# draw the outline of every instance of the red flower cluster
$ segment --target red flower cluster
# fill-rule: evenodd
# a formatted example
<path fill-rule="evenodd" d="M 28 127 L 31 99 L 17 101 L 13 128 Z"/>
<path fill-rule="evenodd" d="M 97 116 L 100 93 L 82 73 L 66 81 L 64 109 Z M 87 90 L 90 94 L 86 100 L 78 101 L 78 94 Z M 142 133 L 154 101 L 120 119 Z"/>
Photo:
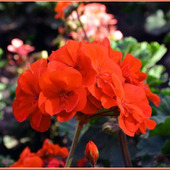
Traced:
<path fill-rule="evenodd" d="M 86 157 L 82 157 L 84 158 L 80 158 L 77 162 L 76 164 L 77 166 L 78 167 L 86 167 L 88 165 L 88 161 Z"/>
<path fill-rule="evenodd" d="M 160 98 L 151 92 L 148 85 L 144 83 L 147 77 L 148 76 L 140 71 L 142 65 L 141 61 L 129 54 L 127 54 L 123 60 L 121 52 L 112 50 L 108 39 L 106 38 L 101 42 L 95 42 L 91 43 L 85 42 L 79 42 L 71 40 L 58 50 L 52 52 L 47 62 L 44 58 L 31 65 L 29 70 L 25 71 L 18 80 L 18 86 L 16 92 L 16 99 L 13 104 L 13 109 L 16 119 L 21 122 L 29 118 L 30 118 L 32 128 L 42 132 L 47 130 L 50 125 L 50 116 L 56 116 L 57 120 L 61 122 L 69 120 L 79 112 L 89 115 L 96 113 L 101 108 L 109 109 L 116 106 L 120 109 L 119 122 L 119 126 L 127 135 L 132 136 L 140 132 L 145 134 L 146 128 L 153 129 L 156 125 L 155 121 L 150 120 L 151 114 L 151 108 L 148 101 L 149 98 L 157 107 L 160 102 Z"/>
<path fill-rule="evenodd" d="M 64 11 L 69 5 L 73 3 L 74 2 L 57 2 L 57 3 L 54 10 L 57 14 L 55 16 L 56 20 L 58 18 L 64 18 Z"/>
<path fill-rule="evenodd" d="M 14 163 L 11 167 L 64 167 L 65 165 L 65 160 L 63 159 L 67 158 L 67 157 L 69 153 L 68 149 L 65 147 L 60 147 L 59 145 L 50 143 L 48 138 L 44 142 L 43 147 L 35 153 L 31 153 L 30 149 L 27 146 L 20 155 L 20 157 L 18 161 Z"/>

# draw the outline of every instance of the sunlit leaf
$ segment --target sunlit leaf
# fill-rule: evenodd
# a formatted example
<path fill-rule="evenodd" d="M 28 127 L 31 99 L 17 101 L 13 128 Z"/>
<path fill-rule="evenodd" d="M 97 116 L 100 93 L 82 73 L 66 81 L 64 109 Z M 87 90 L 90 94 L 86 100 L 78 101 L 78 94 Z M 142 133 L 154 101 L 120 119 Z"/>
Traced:
<path fill-rule="evenodd" d="M 19 140 L 17 140 L 13 137 L 7 135 L 3 137 L 3 141 L 5 146 L 7 147 L 5 148 L 11 149 L 16 146 L 17 146 L 19 142 L 17 141 Z"/>

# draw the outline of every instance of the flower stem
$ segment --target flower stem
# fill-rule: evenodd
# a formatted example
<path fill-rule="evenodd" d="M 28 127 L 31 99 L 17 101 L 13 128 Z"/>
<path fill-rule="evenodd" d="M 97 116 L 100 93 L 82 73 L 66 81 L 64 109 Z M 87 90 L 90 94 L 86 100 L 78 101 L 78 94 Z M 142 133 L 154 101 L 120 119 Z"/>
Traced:
<path fill-rule="evenodd" d="M 65 167 L 70 167 L 73 159 L 74 152 L 75 152 L 78 141 L 82 127 L 80 124 L 80 121 L 78 120 L 74 135 L 74 136 L 70 150 L 69 155 L 67 159 Z"/>
<path fill-rule="evenodd" d="M 89 41 L 89 39 L 87 35 L 83 25 L 80 19 L 80 16 L 77 9 L 76 8 L 77 17 L 81 27 L 82 27 L 83 32 L 86 40 Z"/>
<path fill-rule="evenodd" d="M 129 152 L 128 149 L 126 136 L 122 130 L 121 129 L 118 133 L 120 146 L 123 159 L 125 167 L 132 167 L 132 165 Z"/>
<path fill-rule="evenodd" d="M 96 114 L 90 115 L 90 118 L 99 117 L 111 116 L 115 116 L 114 117 L 119 115 L 120 113 L 120 111 L 116 108 L 118 107 L 115 107 L 109 110 L 104 111 Z M 114 113 L 109 113 L 112 112 Z"/>

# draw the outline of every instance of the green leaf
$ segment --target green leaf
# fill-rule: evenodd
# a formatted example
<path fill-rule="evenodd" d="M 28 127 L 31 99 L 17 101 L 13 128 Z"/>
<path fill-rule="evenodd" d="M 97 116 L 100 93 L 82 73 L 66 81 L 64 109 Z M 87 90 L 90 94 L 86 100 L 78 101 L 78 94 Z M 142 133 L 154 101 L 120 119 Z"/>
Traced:
<path fill-rule="evenodd" d="M 6 84 L 0 83 L 0 91 L 2 91 L 6 89 Z"/>
<path fill-rule="evenodd" d="M 165 95 L 170 96 L 170 88 L 165 88 L 161 90 L 161 93 Z"/>
<path fill-rule="evenodd" d="M 165 121 L 169 116 L 159 115 L 155 116 L 151 116 L 153 117 L 151 118 L 157 122 L 157 125 L 161 123 L 164 123 Z"/>
<path fill-rule="evenodd" d="M 150 136 L 158 136 L 156 135 L 165 136 L 170 136 L 170 117 L 169 117 L 163 122 L 165 123 L 161 123 L 156 126 L 155 129 L 154 128 L 151 132 L 150 130 Z"/>
<path fill-rule="evenodd" d="M 128 54 L 132 48 L 133 45 L 137 44 L 137 40 L 132 37 L 127 37 L 121 40 L 116 41 L 112 41 L 110 42 L 111 44 L 112 49 L 117 50 L 122 52 L 124 56 L 127 52 Z"/>
<path fill-rule="evenodd" d="M 165 67 L 161 65 L 157 65 L 149 69 L 148 73 L 147 71 L 148 75 L 149 75 L 153 76 L 158 79 L 160 79 L 161 75 L 165 70 Z"/>
<path fill-rule="evenodd" d="M 169 154 L 170 152 L 170 140 L 167 140 L 166 143 L 162 149 L 162 153 L 165 154 Z"/>
<path fill-rule="evenodd" d="M 153 106 L 157 109 L 156 110 L 157 115 L 163 115 L 170 116 L 169 111 L 170 113 L 170 96 L 165 96 L 161 97 L 161 103 L 159 107 L 157 107 Z"/>
<path fill-rule="evenodd" d="M 160 9 L 156 11 L 156 13 L 151 15 L 147 17 L 145 27 L 148 32 L 150 32 L 156 29 L 160 29 L 162 27 L 166 24 L 166 21 L 164 17 L 164 12 Z"/>
<path fill-rule="evenodd" d="M 8 61 L 6 60 L 2 60 L 0 63 L 0 68 L 5 67 L 8 63 Z"/>
<path fill-rule="evenodd" d="M 19 140 L 17 140 L 13 137 L 6 135 L 3 137 L 4 146 L 5 144 L 6 148 L 11 149 L 18 145 L 19 144 L 18 141 Z"/>
<path fill-rule="evenodd" d="M 149 46 L 148 44 L 148 47 L 152 54 L 152 57 L 148 60 L 147 65 L 147 67 L 150 67 L 156 64 L 163 56 L 166 52 L 167 50 L 165 46 L 164 45 L 160 45 L 160 44 L 156 42 L 152 42 Z"/>
<path fill-rule="evenodd" d="M 0 48 L 0 60 L 2 58 L 3 52 L 2 48 Z"/>
<path fill-rule="evenodd" d="M 147 155 L 156 155 L 161 153 L 161 150 L 162 148 L 165 144 L 165 139 L 162 137 L 158 136 L 154 136 L 146 139 L 141 139 L 137 145 L 137 148 L 140 150 L 136 153 L 136 157 Z"/>
<path fill-rule="evenodd" d="M 135 38 L 131 37 L 125 37 L 124 39 L 116 41 L 112 41 L 110 42 L 112 49 L 120 51 L 125 55 L 126 53 L 130 53 L 131 54 L 137 58 L 141 60 L 142 64 L 142 70 L 143 72 L 147 72 L 149 68 L 155 65 L 163 56 L 166 52 L 167 50 L 164 45 L 160 45 L 159 43 L 155 42 L 150 43 L 146 42 L 137 42 L 137 40 Z"/>
<path fill-rule="evenodd" d="M 0 101 L 0 110 L 2 110 L 6 105 L 6 103 L 2 101 Z"/>

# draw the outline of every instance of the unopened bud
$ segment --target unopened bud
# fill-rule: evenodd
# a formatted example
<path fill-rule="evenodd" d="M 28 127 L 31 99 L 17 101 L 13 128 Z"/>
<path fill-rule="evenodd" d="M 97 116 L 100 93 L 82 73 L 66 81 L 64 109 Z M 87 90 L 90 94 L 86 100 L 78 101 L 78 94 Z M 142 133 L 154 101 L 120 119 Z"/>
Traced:
<path fill-rule="evenodd" d="M 98 159 L 99 155 L 98 149 L 96 145 L 91 141 L 89 141 L 86 146 L 85 151 L 86 158 L 88 159 L 88 160 L 92 165 L 94 167 Z"/>

